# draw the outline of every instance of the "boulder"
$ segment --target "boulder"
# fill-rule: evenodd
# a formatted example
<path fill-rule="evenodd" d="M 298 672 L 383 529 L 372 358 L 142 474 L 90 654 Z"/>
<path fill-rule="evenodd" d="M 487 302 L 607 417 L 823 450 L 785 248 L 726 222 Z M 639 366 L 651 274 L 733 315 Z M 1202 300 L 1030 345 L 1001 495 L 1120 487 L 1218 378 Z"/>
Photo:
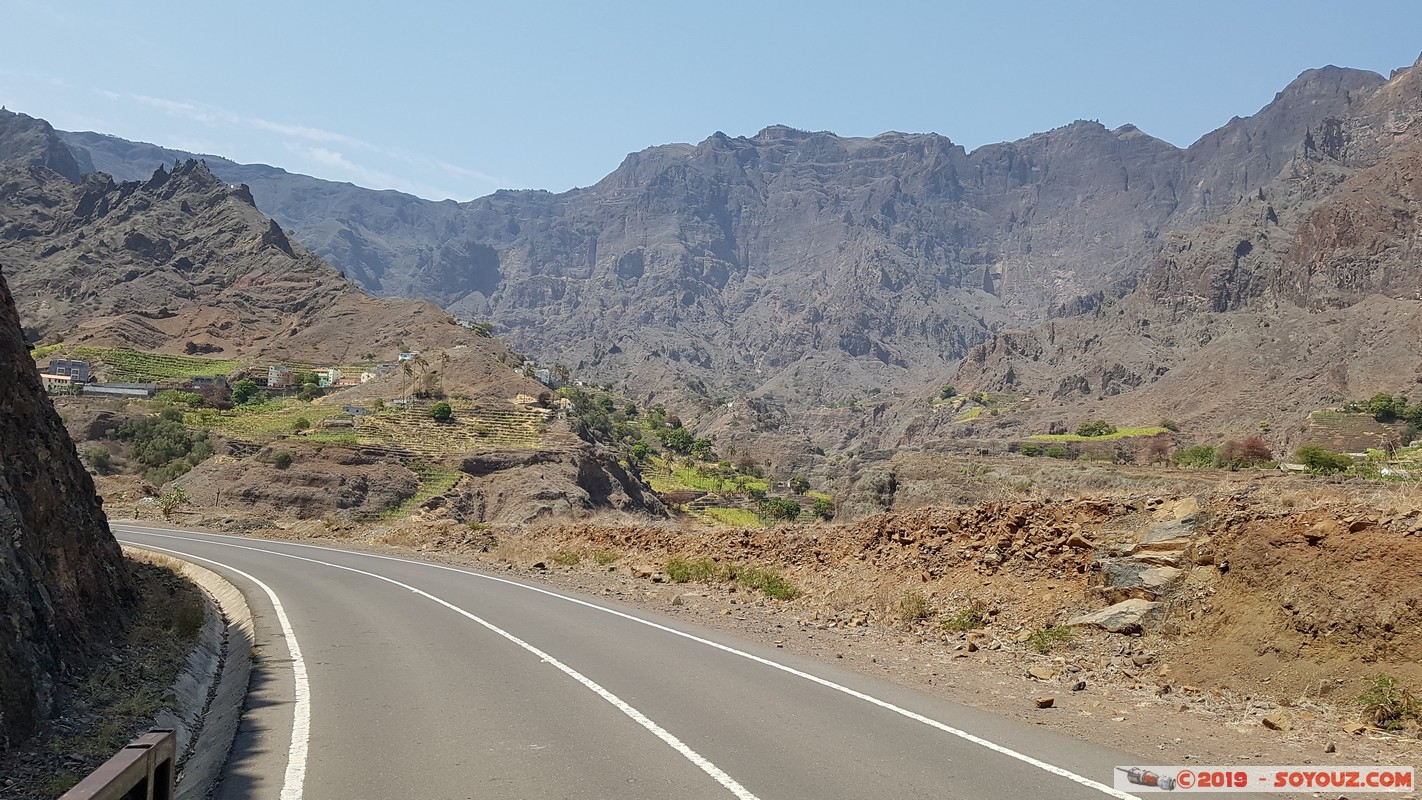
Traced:
<path fill-rule="evenodd" d="M 1171 550 L 1182 550 L 1188 546 L 1194 537 L 1198 515 L 1192 515 L 1184 518 L 1162 523 L 1152 527 L 1135 547 L 1133 552 Z"/>
<path fill-rule="evenodd" d="M 1184 577 L 1183 570 L 1170 566 L 1156 566 L 1138 559 L 1110 559 L 1099 562 L 1104 593 L 1108 599 L 1118 601 L 1134 597 L 1150 600 L 1159 599 Z"/>
<path fill-rule="evenodd" d="M 1068 621 L 1067 625 L 1075 627 L 1093 627 L 1116 633 L 1134 633 L 1141 632 L 1144 626 L 1161 612 L 1164 604 L 1137 598 L 1133 598 L 1115 604 L 1103 610 L 1078 616 Z"/>

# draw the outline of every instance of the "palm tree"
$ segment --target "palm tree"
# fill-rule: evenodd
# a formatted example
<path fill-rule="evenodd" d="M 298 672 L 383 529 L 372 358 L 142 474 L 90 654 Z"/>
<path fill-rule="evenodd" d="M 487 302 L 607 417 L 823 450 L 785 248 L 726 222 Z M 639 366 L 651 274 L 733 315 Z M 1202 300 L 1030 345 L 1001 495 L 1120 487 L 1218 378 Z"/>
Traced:
<path fill-rule="evenodd" d="M 414 370 L 410 358 L 401 362 L 401 368 L 406 380 L 405 385 L 407 387 L 404 392 L 404 396 L 406 409 L 408 412 L 410 405 L 410 400 L 409 387 L 411 386 Z"/>

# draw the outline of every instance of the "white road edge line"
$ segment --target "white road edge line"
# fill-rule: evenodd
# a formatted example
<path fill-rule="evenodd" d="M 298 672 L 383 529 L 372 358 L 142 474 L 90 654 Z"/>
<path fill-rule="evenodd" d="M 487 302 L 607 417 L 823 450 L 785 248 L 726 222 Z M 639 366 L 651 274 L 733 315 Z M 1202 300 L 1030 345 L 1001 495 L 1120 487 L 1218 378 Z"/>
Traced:
<path fill-rule="evenodd" d="M 291 542 L 260 540 L 267 544 L 306 548 L 390 561 L 449 571 L 517 587 L 596 610 L 696 642 L 759 663 L 864 701 L 1005 756 L 1121 800 L 1142 800 L 1137 796 L 1086 777 L 883 700 L 800 670 L 711 640 L 607 607 L 539 587 L 504 578 L 440 564 L 377 554 Z M 127 525 L 113 525 L 125 528 L 136 534 L 190 541 L 189 537 L 168 535 L 154 532 L 165 530 Z M 299 557 L 260 548 L 209 541 L 213 545 L 232 547 L 295 558 Z M 200 537 L 217 537 L 252 542 L 253 538 L 192 531 Z"/>
<path fill-rule="evenodd" d="M 414 593 L 445 607 L 463 616 L 518 646 L 559 670 L 593 692 L 661 740 L 716 781 L 740 800 L 760 800 L 729 775 L 658 724 L 608 690 L 544 651 L 472 613 L 423 590 L 388 577 L 346 566 L 290 554 L 251 548 L 240 548 L 258 551 L 270 555 L 313 563 L 358 574 L 386 582 Z M 182 557 L 191 557 L 231 569 L 235 573 L 250 578 L 268 592 L 275 604 L 277 598 L 265 585 L 230 566 L 175 550 L 153 546 L 158 549 Z M 230 547 L 239 547 L 222 543 L 207 543 Z M 281 800 L 290 800 L 284 790 Z M 277 604 L 279 616 L 284 616 Z M 301 674 L 304 680 L 304 665 Z"/>
<path fill-rule="evenodd" d="M 273 606 L 293 663 L 294 683 L 293 721 L 287 762 L 280 799 L 285 800 L 302 800 L 307 763 L 310 727 L 310 690 L 306 666 L 292 626 L 281 602 L 276 593 L 266 584 L 254 576 L 224 563 L 194 555 L 156 546 L 150 544 L 151 549 L 163 551 L 175 556 L 201 561 L 224 568 L 252 582 L 266 593 Z"/>

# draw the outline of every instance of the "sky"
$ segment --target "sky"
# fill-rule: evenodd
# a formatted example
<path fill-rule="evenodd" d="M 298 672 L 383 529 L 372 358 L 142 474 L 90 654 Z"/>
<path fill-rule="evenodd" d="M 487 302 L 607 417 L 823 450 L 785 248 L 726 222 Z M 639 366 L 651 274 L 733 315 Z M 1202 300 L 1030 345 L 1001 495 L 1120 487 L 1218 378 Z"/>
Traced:
<path fill-rule="evenodd" d="M 1133 0 L 1129 2 L 909 2 L 904 0 L 739 2 L 365 2 L 245 0 L 241 3 L 69 0 L 0 0 L 5 46 L 0 53 L 0 104 L 70 130 L 89 130 L 380 189 L 391 188 L 433 199 L 467 200 L 503 188 L 566 189 L 594 184 L 634 151 L 669 142 L 700 142 L 716 131 L 748 137 L 772 123 L 862 137 L 889 131 L 937 132 L 968 148 L 1019 138 L 1085 118 L 1113 127 L 1128 123 L 1179 146 L 1263 106 L 1303 70 L 1331 64 L 1381 72 L 1413 64 L 1422 50 L 1422 4 L 1415 0 L 1327 2 Z"/>

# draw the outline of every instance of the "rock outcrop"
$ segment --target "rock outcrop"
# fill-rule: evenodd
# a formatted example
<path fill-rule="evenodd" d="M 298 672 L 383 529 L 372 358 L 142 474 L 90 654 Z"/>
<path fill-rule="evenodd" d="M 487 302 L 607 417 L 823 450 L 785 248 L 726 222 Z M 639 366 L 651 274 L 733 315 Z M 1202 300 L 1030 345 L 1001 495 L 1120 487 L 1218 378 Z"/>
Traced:
<path fill-rule="evenodd" d="M 80 674 L 107 642 L 124 632 L 134 601 L 133 587 L 93 486 L 59 417 L 44 392 L 26 346 L 13 298 L 0 274 L 0 751 L 32 731 L 36 723 L 53 710 L 64 678 Z"/>

